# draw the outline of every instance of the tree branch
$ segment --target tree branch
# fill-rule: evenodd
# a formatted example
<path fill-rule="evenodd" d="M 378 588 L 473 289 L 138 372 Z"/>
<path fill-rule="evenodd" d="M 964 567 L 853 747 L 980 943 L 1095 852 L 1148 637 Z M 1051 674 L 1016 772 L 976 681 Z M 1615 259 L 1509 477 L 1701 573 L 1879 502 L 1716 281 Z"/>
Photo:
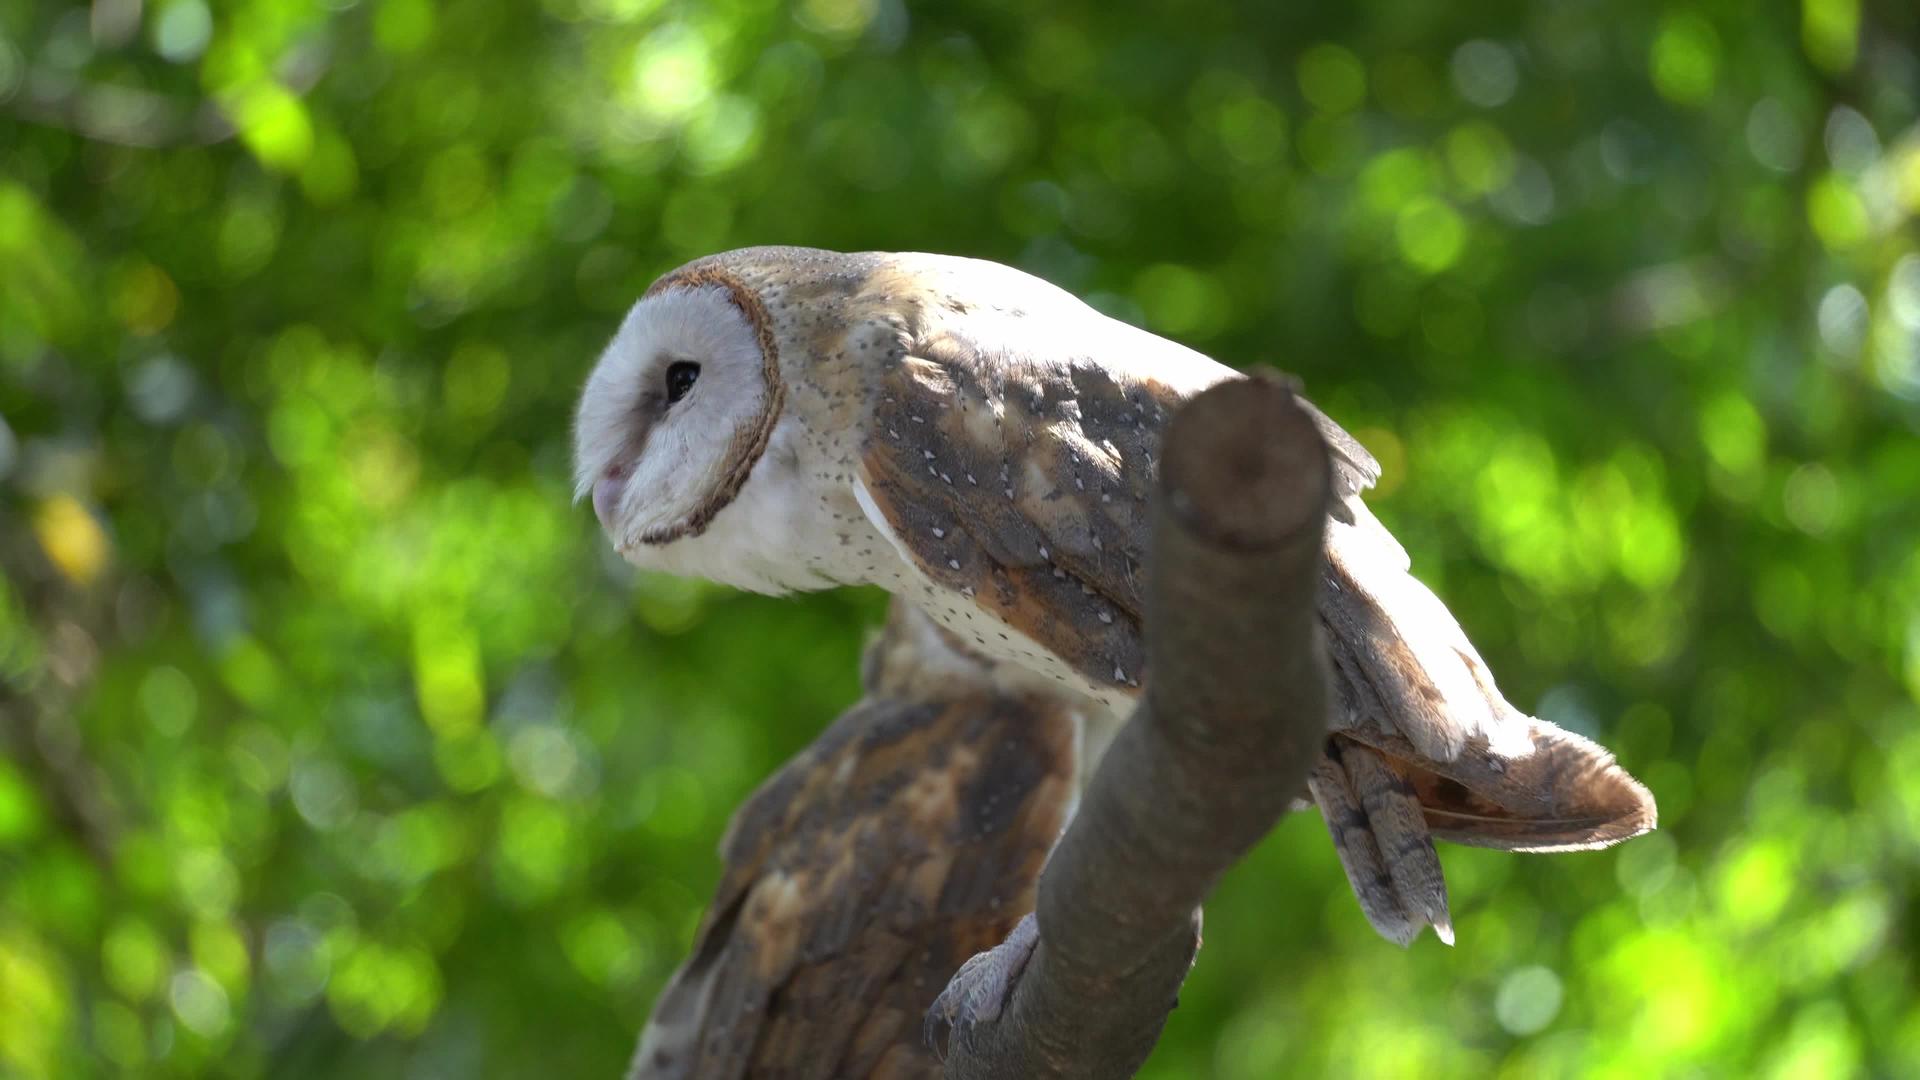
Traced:
<path fill-rule="evenodd" d="M 955 1027 L 944 1072 L 952 1080 L 995 1077 L 1106 1077 L 1131 1075 L 1151 1052 L 1198 948 L 1199 906 L 1222 874 L 1267 833 L 1301 791 L 1326 735 L 1328 671 L 1314 604 L 1322 573 L 1322 543 L 1331 484 L 1327 446 L 1286 380 L 1258 376 L 1222 384 L 1194 398 L 1172 419 L 1164 439 L 1156 497 L 1147 617 L 1150 677 L 1143 701 L 1109 750 L 1041 878 L 1036 916 L 1039 942 L 997 1019 Z"/>

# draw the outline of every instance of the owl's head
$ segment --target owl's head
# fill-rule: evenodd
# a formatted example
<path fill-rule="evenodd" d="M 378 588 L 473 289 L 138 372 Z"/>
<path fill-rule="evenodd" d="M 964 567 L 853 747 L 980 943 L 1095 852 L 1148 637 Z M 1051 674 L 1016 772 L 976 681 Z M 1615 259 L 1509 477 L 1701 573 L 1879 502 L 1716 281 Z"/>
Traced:
<path fill-rule="evenodd" d="M 781 410 L 782 394 L 776 345 L 767 312 L 755 293 L 724 270 L 694 266 L 665 275 L 635 304 L 599 360 L 582 393 L 575 421 L 576 498 L 589 498 L 613 545 L 631 559 L 645 548 L 699 535 L 741 488 L 766 447 Z"/>

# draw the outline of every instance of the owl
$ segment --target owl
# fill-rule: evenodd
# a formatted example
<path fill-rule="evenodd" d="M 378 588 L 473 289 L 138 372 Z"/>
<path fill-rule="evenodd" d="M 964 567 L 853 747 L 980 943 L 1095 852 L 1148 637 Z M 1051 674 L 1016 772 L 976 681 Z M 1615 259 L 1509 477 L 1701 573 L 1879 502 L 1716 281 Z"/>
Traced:
<path fill-rule="evenodd" d="M 632 307 L 584 385 L 575 420 L 576 495 L 589 500 L 613 547 L 633 565 L 770 594 L 874 584 L 910 602 L 967 648 L 1072 706 L 1081 726 L 1083 777 L 1139 697 L 1147 672 L 1142 627 L 1152 479 L 1160 431 L 1183 400 L 1237 373 L 1209 357 L 1110 317 L 1041 279 L 993 262 L 941 255 L 756 247 L 706 257 L 663 275 Z M 1334 482 L 1318 608 L 1335 677 L 1331 732 L 1303 795 L 1318 804 L 1363 912 L 1382 936 L 1406 945 L 1427 925 L 1445 942 L 1454 938 L 1434 838 L 1528 852 L 1604 847 L 1654 827 L 1652 796 L 1595 743 L 1523 714 L 1504 699 L 1486 665 L 1442 603 L 1411 574 L 1408 556 L 1360 498 L 1380 473 L 1374 457 L 1334 421 L 1307 405 L 1331 452 Z"/>

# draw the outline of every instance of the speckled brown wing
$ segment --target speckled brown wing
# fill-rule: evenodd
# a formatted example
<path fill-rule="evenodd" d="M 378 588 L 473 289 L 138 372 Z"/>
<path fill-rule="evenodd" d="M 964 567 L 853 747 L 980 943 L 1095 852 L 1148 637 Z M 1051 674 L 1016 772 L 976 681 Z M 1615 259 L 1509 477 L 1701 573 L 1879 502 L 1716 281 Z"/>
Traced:
<path fill-rule="evenodd" d="M 723 846 L 724 874 L 689 958 L 659 997 L 629 1074 L 637 1078 L 936 1078 L 941 1070 L 922 1040 L 922 1018 L 952 973 L 970 956 L 1000 943 L 1032 903 L 1043 861 L 1065 823 L 1074 789 L 1074 722 L 1060 701 L 1003 693 L 965 660 L 929 655 L 925 637 L 907 632 L 919 615 L 899 610 L 868 657 L 868 696 L 766 783 L 737 814 Z"/>
<path fill-rule="evenodd" d="M 884 379 L 859 477 L 889 536 L 935 586 L 964 597 L 1056 656 L 1095 685 L 1134 690 L 1145 665 L 1140 625 L 1144 604 L 1143 560 L 1149 526 L 1147 500 L 1159 425 L 1164 421 L 1172 393 L 1143 381 L 1128 381 L 1091 362 L 1017 368 L 981 362 L 973 344 L 948 332 L 923 339 Z M 990 627 L 955 628 L 990 649 Z"/>

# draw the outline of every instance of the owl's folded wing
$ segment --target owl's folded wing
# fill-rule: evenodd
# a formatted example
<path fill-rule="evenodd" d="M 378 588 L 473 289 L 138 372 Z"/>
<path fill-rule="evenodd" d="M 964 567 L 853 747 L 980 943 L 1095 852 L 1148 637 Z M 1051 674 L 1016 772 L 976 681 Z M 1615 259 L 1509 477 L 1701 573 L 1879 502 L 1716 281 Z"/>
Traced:
<path fill-rule="evenodd" d="M 922 1017 L 955 969 L 970 956 L 998 944 L 1031 906 L 1043 859 L 1066 820 L 1075 768 L 1073 722 L 1064 709 L 993 693 L 942 669 L 921 680 L 927 693 L 912 695 L 882 684 L 765 784 L 737 814 L 723 845 L 725 872 L 689 957 L 660 996 L 632 1064 L 635 1078 L 838 1077 L 937 1077 L 939 1068 L 922 1040 Z M 918 663 L 894 648 L 889 664 Z"/>
<path fill-rule="evenodd" d="M 1166 356 L 1091 357 L 1074 352 L 1101 334 L 1035 334 L 1059 355 L 1032 355 L 1006 323 L 981 318 L 913 336 L 911 353 L 885 376 L 857 483 L 866 512 L 934 586 L 966 599 L 1058 657 L 1094 684 L 1136 694 L 1146 662 L 1142 631 L 1149 494 L 1160 430 L 1186 393 L 1148 376 L 1162 360 L 1194 382 L 1193 354 L 1160 340 L 1122 337 L 1128 348 L 1165 350 Z M 1653 828 L 1653 798 L 1598 746 L 1511 707 L 1452 613 L 1411 573 L 1407 554 L 1357 497 L 1378 475 L 1378 465 L 1352 437 L 1315 411 L 1335 461 L 1335 503 L 1328 526 L 1326 582 L 1319 603 L 1339 700 L 1331 726 L 1349 741 L 1331 743 L 1314 788 L 1361 904 L 1385 936 L 1404 943 L 1429 922 L 1447 937 L 1446 898 L 1433 838 L 1537 852 L 1603 846 Z"/>
<path fill-rule="evenodd" d="M 1141 562 L 1148 526 L 1146 501 L 1156 434 L 1147 414 L 1112 426 L 1108 437 L 1093 443 L 1082 424 L 1089 408 L 1133 412 L 1135 404 L 1097 368 L 1036 371 L 1002 377 L 996 370 L 954 360 L 963 343 L 945 336 L 922 344 L 936 359 L 907 356 L 886 379 L 855 492 L 875 523 L 932 585 L 982 609 L 1097 683 L 1137 688 L 1145 656 L 1140 630 L 1145 584 Z M 1101 381 L 1099 399 L 1084 394 L 1089 381 Z"/>

